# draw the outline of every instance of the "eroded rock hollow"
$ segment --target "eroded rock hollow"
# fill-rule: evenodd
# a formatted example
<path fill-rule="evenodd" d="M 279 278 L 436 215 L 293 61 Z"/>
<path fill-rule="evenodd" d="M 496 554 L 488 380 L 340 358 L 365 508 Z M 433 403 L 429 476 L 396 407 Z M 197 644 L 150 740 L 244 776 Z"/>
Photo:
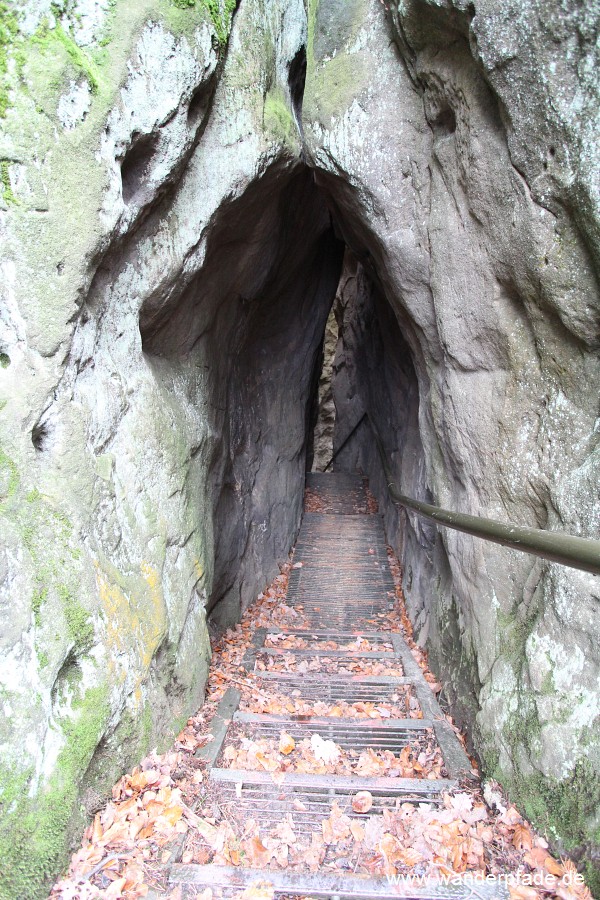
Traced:
<path fill-rule="evenodd" d="M 2 897 L 39 897 L 64 860 L 70 837 L 115 777 L 150 746 L 166 742 L 203 699 L 210 632 L 233 624 L 287 555 L 298 529 L 306 464 L 310 461 L 325 327 L 334 299 L 339 336 L 333 364 L 334 450 L 361 423 L 336 460 L 336 468 L 368 473 L 384 512 L 388 536 L 402 557 L 409 614 L 485 767 L 557 845 L 593 871 L 600 804 L 598 736 L 600 645 L 597 578 L 452 532 L 439 531 L 390 505 L 373 437 L 376 427 L 403 493 L 473 514 L 589 536 L 598 535 L 599 288 L 597 19 L 591 5 L 535 0 L 520 3 L 351 0 L 241 0 L 239 4 L 144 1 L 9 4 L 2 14 L 0 376 L 0 613 Z"/>

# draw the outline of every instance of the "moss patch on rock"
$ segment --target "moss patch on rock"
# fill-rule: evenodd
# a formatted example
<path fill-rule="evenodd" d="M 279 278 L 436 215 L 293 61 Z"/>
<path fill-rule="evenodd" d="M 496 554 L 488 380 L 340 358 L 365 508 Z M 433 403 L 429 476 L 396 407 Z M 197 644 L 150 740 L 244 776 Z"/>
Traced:
<path fill-rule="evenodd" d="M 367 84 L 368 60 L 367 54 L 362 51 L 351 53 L 341 51 L 338 55 L 317 67 L 307 79 L 303 108 L 306 114 L 306 119 L 312 122 L 319 122 L 329 127 L 334 117 L 343 115 L 353 99 L 359 96 L 363 86 Z"/>
<path fill-rule="evenodd" d="M 290 108 L 281 91 L 270 91 L 265 100 L 264 113 L 264 127 L 267 134 L 272 136 L 278 141 L 295 149 L 299 146 L 298 129 Z"/>
<path fill-rule="evenodd" d="M 14 41 L 18 32 L 18 20 L 16 15 L 6 2 L 0 2 L 0 118 L 5 117 L 9 102 L 8 85 L 6 79 L 8 67 L 8 59 L 10 46 Z"/>
<path fill-rule="evenodd" d="M 587 760 L 580 760 L 569 777 L 560 781 L 537 773 L 527 776 L 515 773 L 507 779 L 504 772 L 496 772 L 498 779 L 509 791 L 511 796 L 532 823 L 546 835 L 553 847 L 573 857 L 586 878 L 586 882 L 594 896 L 600 896 L 600 866 L 597 862 L 600 849 L 600 823 L 597 816 L 600 805 L 600 776 Z"/>
<path fill-rule="evenodd" d="M 36 900 L 43 895 L 47 884 L 67 858 L 71 838 L 82 826 L 83 814 L 77 803 L 82 778 L 90 763 L 109 717 L 108 687 L 100 686 L 88 690 L 80 702 L 72 719 L 63 724 L 64 746 L 59 755 L 54 772 L 33 799 L 29 795 L 32 772 L 22 773 L 4 765 L 0 773 L 0 900 Z"/>
<path fill-rule="evenodd" d="M 190 10 L 196 8 L 203 9 L 208 13 L 218 39 L 219 43 L 222 47 L 226 44 L 229 36 L 233 14 L 237 5 L 237 0 L 205 0 L 171 0 L 172 4 L 179 9 Z"/>

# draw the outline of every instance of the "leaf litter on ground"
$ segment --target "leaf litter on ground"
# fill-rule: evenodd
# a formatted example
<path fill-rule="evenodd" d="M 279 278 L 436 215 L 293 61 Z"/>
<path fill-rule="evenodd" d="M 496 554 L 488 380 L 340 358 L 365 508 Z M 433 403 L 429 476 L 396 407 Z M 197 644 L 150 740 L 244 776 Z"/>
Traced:
<path fill-rule="evenodd" d="M 593 900 L 586 886 L 572 883 L 576 870 L 571 860 L 553 858 L 547 843 L 507 800 L 492 806 L 485 803 L 481 789 L 473 787 L 444 796 L 442 804 L 390 802 L 374 814 L 372 797 L 368 791 L 357 791 L 343 807 L 335 799 L 315 832 L 307 836 L 298 826 L 293 815 L 304 813 L 304 803 L 298 799 L 276 827 L 263 828 L 253 818 L 242 819 L 218 799 L 195 752 L 210 739 L 210 720 L 230 684 L 241 690 L 243 708 L 254 711 L 292 710 L 305 714 L 352 717 L 350 708 L 360 716 L 362 709 L 358 704 L 332 705 L 269 693 L 258 672 L 248 674 L 241 664 L 256 628 L 309 629 L 302 610 L 285 603 L 290 564 L 283 565 L 278 576 L 245 613 L 240 623 L 226 632 L 215 644 L 203 707 L 188 722 L 165 754 L 153 752 L 114 785 L 112 795 L 86 828 L 80 848 L 73 854 L 67 873 L 52 887 L 51 900 L 136 900 L 147 895 L 151 889 L 166 900 L 182 900 L 182 889 L 166 885 L 166 868 L 178 847 L 182 862 L 214 863 L 261 868 L 338 872 L 347 870 L 370 875 L 431 875 L 520 873 L 545 877 L 543 890 L 522 883 L 510 887 L 511 900 Z M 425 764 L 438 765 L 415 747 L 407 747 L 398 755 L 368 749 L 354 756 L 316 733 L 299 741 L 283 730 L 277 741 L 228 744 L 234 755 L 244 753 L 267 771 L 272 768 L 275 782 L 299 764 L 311 771 L 341 767 L 377 775 Z M 396 586 L 396 608 L 388 614 L 360 621 L 356 629 L 401 632 L 434 691 L 440 684 L 428 669 L 427 654 L 415 644 L 402 595 L 400 565 L 390 549 L 387 554 Z M 267 872 L 234 896 L 234 900 L 271 900 L 276 895 Z M 344 660 L 350 674 L 381 674 L 378 660 Z M 216 900 L 219 894 L 208 887 L 196 895 L 201 900 Z M 485 795 L 502 796 L 500 786 L 488 782 Z M 369 512 L 376 512 L 376 501 L 369 495 Z M 287 636 L 274 642 L 286 650 Z M 332 659 L 332 671 L 338 671 L 337 661 Z M 404 695 L 399 696 L 403 716 Z M 372 711 L 365 705 L 365 719 Z"/>

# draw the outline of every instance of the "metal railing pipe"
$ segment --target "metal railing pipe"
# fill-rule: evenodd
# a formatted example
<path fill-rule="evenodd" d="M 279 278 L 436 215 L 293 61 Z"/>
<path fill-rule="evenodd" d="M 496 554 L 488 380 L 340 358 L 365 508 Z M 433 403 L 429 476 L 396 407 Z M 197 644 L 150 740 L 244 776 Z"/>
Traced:
<path fill-rule="evenodd" d="M 452 511 L 408 497 L 400 493 L 396 486 L 380 439 L 371 421 L 369 419 L 376 440 L 390 494 L 394 502 L 437 524 L 552 561 L 597 575 L 600 575 L 600 541 L 562 533 L 504 523 L 491 519 Z"/>

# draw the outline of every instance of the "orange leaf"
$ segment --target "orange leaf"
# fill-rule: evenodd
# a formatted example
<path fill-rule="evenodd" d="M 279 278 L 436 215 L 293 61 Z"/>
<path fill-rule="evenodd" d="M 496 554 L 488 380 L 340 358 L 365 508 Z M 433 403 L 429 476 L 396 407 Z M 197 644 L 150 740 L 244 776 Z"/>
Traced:
<path fill-rule="evenodd" d="M 273 772 L 279 768 L 279 764 L 277 761 L 270 758 L 260 751 L 256 752 L 256 759 L 260 764 L 266 771 Z"/>
<path fill-rule="evenodd" d="M 524 861 L 533 868 L 541 868 L 545 867 L 547 858 L 549 858 L 547 850 L 541 847 L 535 847 L 524 856 Z M 554 860 L 552 860 L 553 864 Z"/>
<path fill-rule="evenodd" d="M 179 820 L 183 814 L 183 808 L 179 805 L 175 805 L 168 808 L 163 811 L 162 816 L 173 827 Z"/>
<path fill-rule="evenodd" d="M 108 900 L 119 900 L 122 896 L 122 891 L 127 880 L 123 877 L 116 880 L 108 887 L 104 893 L 104 897 Z"/>
<path fill-rule="evenodd" d="M 373 799 L 372 794 L 368 791 L 359 791 L 352 799 L 352 808 L 354 812 L 362 814 L 367 813 L 371 808 L 373 804 Z"/>
<path fill-rule="evenodd" d="M 362 825 L 356 820 L 352 820 L 350 825 L 350 829 L 352 834 L 353 839 L 357 842 L 362 842 L 365 837 L 365 831 Z"/>
<path fill-rule="evenodd" d="M 509 892 L 511 900 L 539 900 L 538 892 L 534 888 L 524 885 L 509 885 Z"/>
<path fill-rule="evenodd" d="M 423 857 L 416 849 L 410 847 L 405 849 L 398 851 L 396 855 L 397 860 L 402 862 L 406 867 L 411 867 L 422 861 Z"/>
<path fill-rule="evenodd" d="M 268 865 L 271 858 L 271 851 L 266 848 L 259 837 L 255 836 L 249 840 L 243 842 L 243 848 L 247 853 L 252 865 L 258 868 L 264 867 Z"/>
<path fill-rule="evenodd" d="M 543 865 L 549 873 L 558 877 L 562 877 L 565 871 L 564 867 L 551 857 L 545 853 L 545 857 L 543 861 Z"/>
<path fill-rule="evenodd" d="M 528 827 L 517 823 L 515 826 L 512 841 L 513 844 L 517 850 L 531 850 L 533 845 L 533 841 L 531 833 Z"/>
<path fill-rule="evenodd" d="M 327 819 L 322 821 L 322 830 L 323 840 L 325 844 L 330 844 L 334 843 L 334 838 L 333 829 L 330 821 L 331 820 Z"/>
<path fill-rule="evenodd" d="M 296 743 L 293 737 L 286 732 L 282 732 L 280 737 L 278 751 L 284 755 L 288 755 L 295 749 Z"/>

